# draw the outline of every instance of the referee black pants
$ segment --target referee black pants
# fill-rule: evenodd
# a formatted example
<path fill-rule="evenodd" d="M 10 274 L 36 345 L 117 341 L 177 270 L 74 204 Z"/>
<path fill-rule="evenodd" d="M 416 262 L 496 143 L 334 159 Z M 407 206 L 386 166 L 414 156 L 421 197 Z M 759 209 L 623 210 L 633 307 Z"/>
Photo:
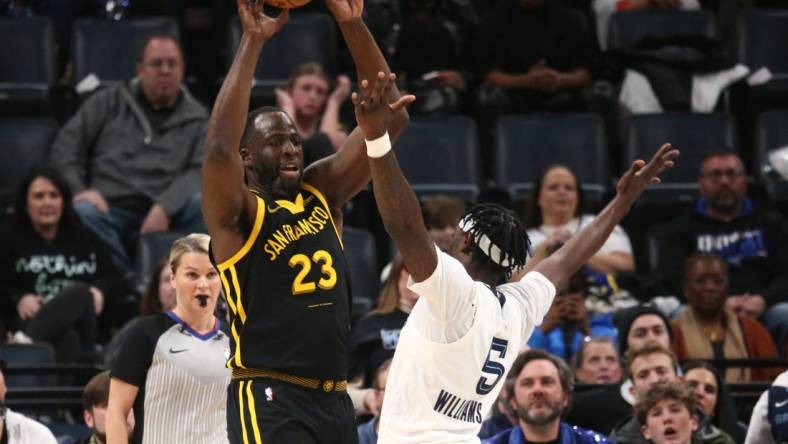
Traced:
<path fill-rule="evenodd" d="M 353 405 L 346 392 L 335 392 L 327 393 L 268 378 L 257 377 L 248 379 L 233 379 L 228 387 L 227 408 L 227 419 L 229 440 L 232 444 L 356 444 L 358 439 Z"/>

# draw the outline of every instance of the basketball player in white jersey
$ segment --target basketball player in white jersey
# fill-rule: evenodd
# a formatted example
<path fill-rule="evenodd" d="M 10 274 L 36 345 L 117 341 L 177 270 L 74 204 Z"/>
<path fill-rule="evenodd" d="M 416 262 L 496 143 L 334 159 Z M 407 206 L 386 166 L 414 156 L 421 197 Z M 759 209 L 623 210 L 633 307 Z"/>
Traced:
<path fill-rule="evenodd" d="M 411 276 L 410 288 L 421 296 L 402 331 L 392 364 L 380 420 L 378 444 L 478 443 L 477 434 L 484 417 L 496 399 L 509 369 L 519 350 L 548 311 L 557 289 L 597 251 L 648 184 L 659 182 L 658 175 L 671 166 L 678 152 L 667 143 L 660 148 L 650 162 L 636 161 L 618 183 L 616 196 L 592 223 L 516 283 L 496 286 L 525 264 L 529 243 L 525 228 L 512 213 L 496 205 L 480 205 L 470 210 L 461 220 L 456 236 L 446 253 L 437 249 L 421 220 L 419 203 L 400 169 L 391 147 L 382 115 L 390 116 L 415 98 L 407 95 L 391 106 L 384 97 L 395 76 L 385 77 L 381 72 L 373 82 L 362 81 L 360 94 L 353 94 L 356 117 L 366 139 L 376 201 L 387 230 L 393 239 Z M 548 405 L 535 404 L 534 408 L 550 409 Z"/>

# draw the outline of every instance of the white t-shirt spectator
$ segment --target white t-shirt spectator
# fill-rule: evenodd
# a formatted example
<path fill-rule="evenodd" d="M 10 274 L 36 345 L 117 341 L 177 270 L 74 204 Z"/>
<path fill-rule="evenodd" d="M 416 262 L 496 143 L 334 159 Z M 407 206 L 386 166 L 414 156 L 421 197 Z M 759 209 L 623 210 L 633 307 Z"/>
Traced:
<path fill-rule="evenodd" d="M 573 234 L 573 235 L 587 226 L 595 219 L 595 216 L 589 215 L 583 215 L 578 218 L 575 218 L 566 224 L 558 226 L 547 226 L 543 225 L 536 228 L 532 228 L 527 231 L 533 249 L 543 243 L 555 232 L 561 230 L 566 230 Z M 631 243 L 627 234 L 621 227 L 617 225 L 611 234 L 597 253 L 602 253 L 607 254 L 615 252 L 622 252 L 632 255 L 632 248 Z"/>

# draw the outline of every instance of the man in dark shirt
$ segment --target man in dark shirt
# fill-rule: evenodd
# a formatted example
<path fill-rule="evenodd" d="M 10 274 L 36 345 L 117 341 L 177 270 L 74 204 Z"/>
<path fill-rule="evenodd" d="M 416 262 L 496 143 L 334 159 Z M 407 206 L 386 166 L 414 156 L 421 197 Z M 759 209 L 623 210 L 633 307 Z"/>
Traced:
<path fill-rule="evenodd" d="M 592 66 L 595 53 L 594 40 L 587 21 L 581 12 L 563 7 L 550 0 L 504 0 L 481 23 L 477 44 L 476 57 L 480 76 L 485 83 L 482 88 L 480 98 L 481 104 L 500 112 L 532 112 L 582 109 L 577 93 L 590 82 Z"/>

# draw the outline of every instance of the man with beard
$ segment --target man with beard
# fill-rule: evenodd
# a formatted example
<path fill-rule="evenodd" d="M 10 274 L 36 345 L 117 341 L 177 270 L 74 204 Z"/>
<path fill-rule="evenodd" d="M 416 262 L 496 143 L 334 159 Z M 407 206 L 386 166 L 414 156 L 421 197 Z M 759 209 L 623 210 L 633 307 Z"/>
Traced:
<path fill-rule="evenodd" d="M 483 444 L 515 444 L 537 443 L 548 444 L 552 443 L 571 444 L 612 443 L 608 439 L 596 432 L 584 429 L 562 422 L 561 419 L 570 402 L 570 396 L 573 389 L 574 380 L 571 369 L 563 360 L 542 350 L 534 349 L 521 354 L 515 361 L 507 378 L 508 399 L 518 421 L 518 426 L 504 431 L 484 441 Z"/>
<path fill-rule="evenodd" d="M 342 246 L 342 207 L 371 181 L 362 129 L 354 130 L 337 152 L 304 168 L 302 142 L 292 118 L 279 108 L 263 108 L 248 112 L 253 75 L 263 46 L 288 20 L 287 8 L 275 18 L 264 15 L 265 1 L 236 0 L 243 34 L 233 63 L 218 94 L 208 126 L 202 174 L 202 208 L 211 238 L 210 250 L 224 286 L 224 295 L 230 309 L 231 340 L 226 364 L 232 371 L 232 380 L 228 388 L 227 420 L 230 443 L 356 443 L 358 438 L 353 406 L 346 389 L 350 322 L 348 273 Z M 385 60 L 362 19 L 363 0 L 326 0 L 326 5 L 334 17 L 358 70 L 361 88 L 393 102 L 401 100 Z M 371 113 L 366 116 L 373 124 L 389 118 L 391 135 L 395 139 L 407 123 L 408 117 L 401 101 L 398 111 L 391 114 Z"/>
<path fill-rule="evenodd" d="M 783 302 L 788 294 L 788 223 L 777 212 L 757 206 L 747 195 L 747 180 L 742 160 L 737 154 L 727 151 L 715 151 L 704 155 L 698 180 L 700 198 L 689 212 L 673 221 L 665 234 L 659 257 L 659 269 L 665 273 L 667 289 L 675 295 L 682 294 L 682 265 L 691 254 L 698 252 L 711 253 L 722 257 L 729 266 L 730 280 L 730 295 L 727 301 L 730 308 L 738 315 L 755 319 L 760 318 L 781 345 L 788 330 L 788 303 Z"/>

